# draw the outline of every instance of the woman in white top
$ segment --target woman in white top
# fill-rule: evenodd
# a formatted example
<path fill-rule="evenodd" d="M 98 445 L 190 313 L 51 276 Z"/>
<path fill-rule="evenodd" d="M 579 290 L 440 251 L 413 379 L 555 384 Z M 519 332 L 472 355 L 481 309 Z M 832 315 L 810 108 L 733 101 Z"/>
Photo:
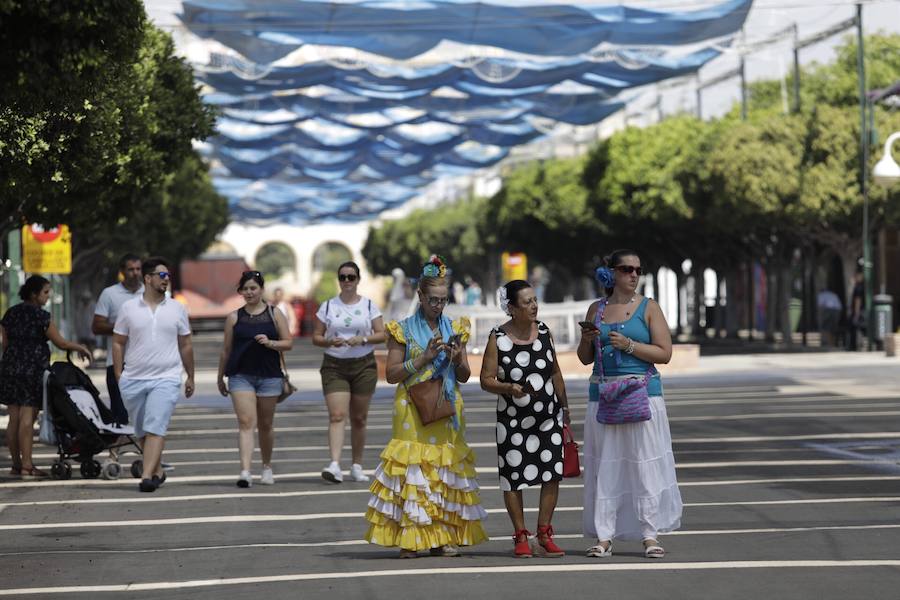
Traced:
<path fill-rule="evenodd" d="M 357 293 L 361 270 L 355 262 L 345 262 L 338 269 L 340 294 L 321 305 L 316 315 L 313 343 L 326 349 L 320 371 L 325 399 L 330 419 L 328 439 L 332 462 L 322 471 L 322 478 L 336 484 L 343 481 L 340 459 L 343 445 L 345 424 L 349 413 L 351 429 L 352 464 L 349 477 L 354 481 L 369 481 L 361 466 L 369 404 L 377 383 L 377 372 L 373 346 L 385 342 L 384 324 L 381 312 L 373 302 Z"/>

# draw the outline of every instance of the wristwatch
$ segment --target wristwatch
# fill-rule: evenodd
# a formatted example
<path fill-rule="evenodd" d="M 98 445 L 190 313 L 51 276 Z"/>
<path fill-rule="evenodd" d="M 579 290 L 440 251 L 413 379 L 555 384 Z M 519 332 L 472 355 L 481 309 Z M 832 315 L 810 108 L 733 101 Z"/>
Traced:
<path fill-rule="evenodd" d="M 364 345 L 368 345 L 368 339 L 367 337 L 363 337 L 362 340 Z"/>

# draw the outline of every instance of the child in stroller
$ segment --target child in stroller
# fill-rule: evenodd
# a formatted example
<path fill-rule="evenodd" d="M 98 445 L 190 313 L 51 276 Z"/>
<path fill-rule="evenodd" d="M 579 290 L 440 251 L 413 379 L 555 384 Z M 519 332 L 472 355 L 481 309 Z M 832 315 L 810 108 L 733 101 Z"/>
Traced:
<path fill-rule="evenodd" d="M 81 477 L 89 479 L 101 476 L 105 479 L 117 479 L 122 471 L 116 450 L 133 447 L 137 454 L 141 455 L 141 449 L 135 440 L 133 427 L 115 423 L 110 409 L 101 401 L 99 393 L 89 376 L 71 362 L 71 357 L 67 355 L 67 360 L 54 362 L 44 377 L 44 402 L 39 441 L 58 447 L 58 458 L 51 467 L 51 475 L 58 479 L 70 479 L 72 470 L 70 458 L 80 463 Z M 142 471 L 142 460 L 138 459 L 131 464 L 131 475 L 138 478 Z M 94 456 L 106 450 L 112 450 L 111 455 L 102 465 Z"/>

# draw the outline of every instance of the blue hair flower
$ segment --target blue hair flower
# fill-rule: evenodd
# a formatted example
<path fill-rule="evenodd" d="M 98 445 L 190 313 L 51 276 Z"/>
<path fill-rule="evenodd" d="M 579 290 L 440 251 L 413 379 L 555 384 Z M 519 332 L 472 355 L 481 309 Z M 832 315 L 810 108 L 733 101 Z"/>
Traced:
<path fill-rule="evenodd" d="M 595 270 L 595 278 L 606 290 L 615 286 L 615 279 L 613 271 L 603 265 Z"/>
<path fill-rule="evenodd" d="M 422 274 L 426 277 L 440 277 L 440 266 L 433 264 L 429 263 L 424 266 Z"/>

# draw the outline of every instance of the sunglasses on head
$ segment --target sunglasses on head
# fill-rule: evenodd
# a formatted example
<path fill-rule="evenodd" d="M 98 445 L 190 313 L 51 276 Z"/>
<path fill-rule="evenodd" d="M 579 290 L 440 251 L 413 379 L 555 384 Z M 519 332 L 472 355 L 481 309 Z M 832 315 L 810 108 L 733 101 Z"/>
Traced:
<path fill-rule="evenodd" d="M 641 276 L 643 272 L 641 267 L 636 267 L 628 265 L 621 265 L 614 267 L 614 268 L 621 273 L 626 274 L 636 273 L 639 276 Z"/>
<path fill-rule="evenodd" d="M 262 277 L 262 276 L 261 272 L 254 270 L 250 270 L 252 271 L 243 271 L 242 276 L 258 277 Z"/>
<path fill-rule="evenodd" d="M 352 282 L 357 280 L 357 275 L 353 274 L 339 274 L 338 277 L 339 281 L 344 282 Z"/>
<path fill-rule="evenodd" d="M 166 271 L 161 271 L 163 272 L 156 272 L 152 274 L 155 275 L 159 277 L 160 279 L 165 280 L 169 278 L 170 274 L 170 273 Z"/>

